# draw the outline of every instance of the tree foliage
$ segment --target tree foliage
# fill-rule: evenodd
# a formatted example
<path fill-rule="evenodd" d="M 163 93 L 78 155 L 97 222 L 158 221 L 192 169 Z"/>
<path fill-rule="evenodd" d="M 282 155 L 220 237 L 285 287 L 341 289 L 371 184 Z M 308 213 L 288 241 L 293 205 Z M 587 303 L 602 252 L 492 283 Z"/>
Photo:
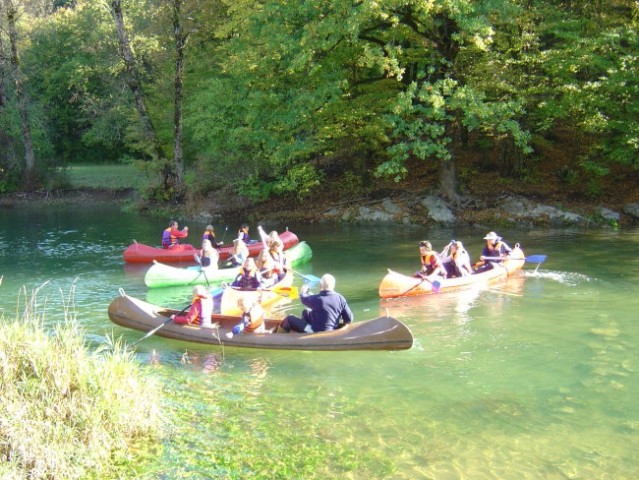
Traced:
<path fill-rule="evenodd" d="M 196 193 L 225 188 L 261 200 L 277 195 L 305 196 L 322 186 L 325 178 L 343 174 L 368 180 L 372 174 L 402 182 L 410 173 L 411 159 L 433 162 L 441 172 L 442 190 L 453 199 L 455 167 L 459 155 L 482 144 L 503 153 L 501 173 L 517 177 L 535 157 L 535 137 L 553 141 L 555 130 L 569 130 L 588 147 L 579 164 L 592 179 L 606 174 L 611 165 L 621 164 L 639 169 L 639 125 L 637 3 L 631 0 L 594 1 L 502 0 L 303 0 L 292 2 L 277 0 L 122 0 L 134 64 L 125 64 L 118 54 L 118 39 L 107 1 L 21 0 L 24 13 L 19 20 L 24 83 L 37 124 L 34 135 L 39 162 L 108 161 L 139 158 L 160 180 L 164 171 L 183 168 L 153 154 L 127 83 L 127 68 L 135 67 L 161 151 L 184 155 L 184 180 Z M 14 83 L 3 81 L 7 101 L 0 108 L 3 135 L 17 145 L 19 130 Z M 175 60 L 184 54 L 180 90 Z M 6 59 L 8 38 L 3 27 L 0 46 Z M 177 119 L 183 118 L 183 134 L 176 136 Z M 175 92 L 184 100 L 175 102 Z"/>

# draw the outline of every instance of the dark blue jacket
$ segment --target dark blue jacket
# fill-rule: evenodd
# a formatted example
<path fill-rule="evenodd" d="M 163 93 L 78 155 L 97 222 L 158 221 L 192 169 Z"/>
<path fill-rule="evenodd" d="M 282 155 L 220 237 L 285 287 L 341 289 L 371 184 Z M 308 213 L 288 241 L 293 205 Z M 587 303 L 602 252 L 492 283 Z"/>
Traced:
<path fill-rule="evenodd" d="M 311 295 L 303 293 L 300 294 L 300 299 L 303 304 L 313 310 L 310 314 L 311 326 L 314 332 L 333 330 L 339 328 L 340 318 L 347 324 L 353 322 L 353 315 L 344 297 L 335 291 L 324 290 L 317 294 Z"/>

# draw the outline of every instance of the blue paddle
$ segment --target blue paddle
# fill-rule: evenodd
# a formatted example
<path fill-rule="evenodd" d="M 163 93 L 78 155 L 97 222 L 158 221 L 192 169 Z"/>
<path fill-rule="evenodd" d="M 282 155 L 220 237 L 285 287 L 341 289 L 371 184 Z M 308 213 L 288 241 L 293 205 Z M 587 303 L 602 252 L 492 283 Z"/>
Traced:
<path fill-rule="evenodd" d="M 526 262 L 539 264 L 544 262 L 546 260 L 547 256 L 548 255 L 533 255 L 523 258 L 501 257 L 484 257 L 484 260 L 504 260 L 507 258 L 511 260 L 525 260 Z"/>
<path fill-rule="evenodd" d="M 312 284 L 316 284 L 320 282 L 320 278 L 316 276 L 309 274 L 303 274 L 294 270 L 289 268 L 293 273 L 298 275 L 305 279 L 308 283 Z"/>

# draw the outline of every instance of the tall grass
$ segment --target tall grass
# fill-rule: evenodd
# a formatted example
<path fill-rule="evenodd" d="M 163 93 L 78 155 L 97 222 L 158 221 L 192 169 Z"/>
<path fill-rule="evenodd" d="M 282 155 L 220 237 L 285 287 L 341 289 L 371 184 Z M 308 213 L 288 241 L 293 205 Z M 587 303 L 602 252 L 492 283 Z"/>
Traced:
<path fill-rule="evenodd" d="M 13 320 L 0 319 L 0 479 L 25 479 L 130 478 L 133 463 L 128 451 L 145 440 L 152 440 L 159 435 L 162 420 L 159 414 L 159 385 L 143 375 L 131 353 L 118 342 L 111 340 L 96 351 L 90 351 L 85 343 L 84 335 L 75 318 L 71 294 L 64 308 L 64 319 L 50 332 L 43 327 L 44 308 L 37 303 L 37 289 L 28 300 L 24 288 L 19 297 L 25 300 L 24 313 Z"/>

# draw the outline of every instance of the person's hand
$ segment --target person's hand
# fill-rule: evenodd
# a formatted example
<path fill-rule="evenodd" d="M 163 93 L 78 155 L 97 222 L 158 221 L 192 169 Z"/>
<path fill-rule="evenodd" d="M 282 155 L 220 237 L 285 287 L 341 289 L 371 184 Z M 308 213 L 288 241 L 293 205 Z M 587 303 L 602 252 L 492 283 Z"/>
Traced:
<path fill-rule="evenodd" d="M 481 255 L 483 256 L 480 256 L 480 260 L 483 261 L 485 260 L 485 256 Z"/>
<path fill-rule="evenodd" d="M 171 321 L 172 320 L 175 320 L 176 315 L 174 314 L 170 316 Z"/>
<path fill-rule="evenodd" d="M 309 288 L 308 284 L 304 284 L 301 289 L 301 293 L 305 294 L 308 293 L 309 289 Z"/>

